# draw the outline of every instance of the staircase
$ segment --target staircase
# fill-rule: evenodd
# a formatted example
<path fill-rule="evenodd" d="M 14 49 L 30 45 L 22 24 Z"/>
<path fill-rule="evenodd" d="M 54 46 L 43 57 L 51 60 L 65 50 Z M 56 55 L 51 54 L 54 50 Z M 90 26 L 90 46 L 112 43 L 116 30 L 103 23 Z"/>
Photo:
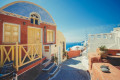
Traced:
<path fill-rule="evenodd" d="M 49 60 L 45 60 L 42 65 L 45 67 L 42 69 L 42 73 L 37 76 L 35 80 L 47 80 L 51 78 L 51 77 L 55 75 L 55 72 L 56 74 L 59 69 L 58 65 L 57 65 Z"/>

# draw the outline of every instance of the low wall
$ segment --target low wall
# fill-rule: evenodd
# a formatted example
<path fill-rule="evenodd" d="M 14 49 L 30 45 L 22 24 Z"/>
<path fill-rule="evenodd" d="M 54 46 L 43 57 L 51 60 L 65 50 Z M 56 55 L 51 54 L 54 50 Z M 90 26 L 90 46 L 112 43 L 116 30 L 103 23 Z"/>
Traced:
<path fill-rule="evenodd" d="M 120 49 L 108 49 L 107 54 L 116 55 L 116 53 L 120 53 Z"/>
<path fill-rule="evenodd" d="M 116 53 L 120 53 L 120 49 L 108 49 L 106 53 L 112 55 L 116 55 Z M 96 50 L 96 54 L 98 54 L 100 51 L 98 47 Z"/>
<path fill-rule="evenodd" d="M 68 54 L 68 58 L 70 58 L 80 56 L 81 51 L 79 50 L 71 50 L 73 51 L 68 51 L 67 54 Z"/>
<path fill-rule="evenodd" d="M 120 78 L 119 73 L 120 75 L 120 70 L 116 68 L 116 67 L 108 63 L 94 63 L 93 66 L 92 71 L 91 80 L 120 80 Z M 109 66 L 110 72 L 111 73 L 106 73 L 102 72 L 100 67 L 102 66 L 103 65 Z"/>

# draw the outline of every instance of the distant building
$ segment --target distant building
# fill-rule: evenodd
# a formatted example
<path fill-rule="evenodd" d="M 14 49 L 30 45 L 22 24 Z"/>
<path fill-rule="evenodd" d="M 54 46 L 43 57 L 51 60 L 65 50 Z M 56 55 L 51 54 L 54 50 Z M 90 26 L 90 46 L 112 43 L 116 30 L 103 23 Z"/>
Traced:
<path fill-rule="evenodd" d="M 88 47 L 88 52 L 96 52 L 96 49 L 101 46 L 105 46 L 104 45 L 109 49 L 120 49 L 120 27 L 116 27 L 118 28 L 114 28 L 113 32 L 112 30 L 111 33 L 107 33 L 95 34 L 90 34 L 89 36 L 88 43 L 89 49 Z"/>

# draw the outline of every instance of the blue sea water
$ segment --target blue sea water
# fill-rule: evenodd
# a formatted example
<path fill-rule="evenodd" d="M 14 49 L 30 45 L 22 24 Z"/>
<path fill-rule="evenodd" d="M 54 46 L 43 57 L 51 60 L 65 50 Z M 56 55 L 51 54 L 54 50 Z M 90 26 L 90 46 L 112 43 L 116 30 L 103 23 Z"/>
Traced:
<path fill-rule="evenodd" d="M 71 47 L 76 46 L 76 45 L 83 46 L 83 42 L 72 42 L 70 43 L 66 43 L 66 50 L 69 51 Z"/>

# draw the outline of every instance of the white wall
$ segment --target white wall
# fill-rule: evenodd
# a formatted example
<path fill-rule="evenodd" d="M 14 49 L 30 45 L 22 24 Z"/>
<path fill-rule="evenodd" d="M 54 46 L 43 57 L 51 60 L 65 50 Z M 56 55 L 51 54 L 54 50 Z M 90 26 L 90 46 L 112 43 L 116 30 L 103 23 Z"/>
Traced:
<path fill-rule="evenodd" d="M 107 48 L 112 49 L 120 49 L 120 28 L 114 28 L 114 30 L 110 33 L 106 33 L 102 34 L 104 33 L 100 34 L 95 34 L 93 35 L 89 34 L 88 43 L 89 49 L 88 47 L 88 52 L 96 52 L 96 49 L 101 46 L 104 46 L 104 44 Z"/>

